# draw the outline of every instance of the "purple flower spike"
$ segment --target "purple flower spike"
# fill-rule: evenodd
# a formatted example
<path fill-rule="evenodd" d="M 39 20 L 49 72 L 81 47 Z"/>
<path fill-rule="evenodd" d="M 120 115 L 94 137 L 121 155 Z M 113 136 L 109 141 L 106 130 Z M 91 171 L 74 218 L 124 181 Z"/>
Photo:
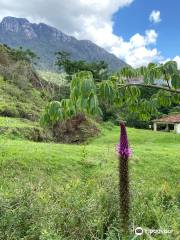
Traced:
<path fill-rule="evenodd" d="M 120 156 L 125 159 L 127 159 L 132 155 L 132 151 L 130 147 L 129 147 L 127 135 L 126 128 L 125 124 L 122 122 L 120 123 L 121 133 L 120 138 L 120 142 L 117 147 L 117 151 Z"/>

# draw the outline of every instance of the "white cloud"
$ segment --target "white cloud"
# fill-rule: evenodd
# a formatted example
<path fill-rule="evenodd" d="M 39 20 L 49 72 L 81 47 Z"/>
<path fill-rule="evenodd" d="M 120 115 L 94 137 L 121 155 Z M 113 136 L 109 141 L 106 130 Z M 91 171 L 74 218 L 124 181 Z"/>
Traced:
<path fill-rule="evenodd" d="M 179 71 L 180 69 L 180 56 L 177 56 L 173 58 L 173 61 L 176 61 L 178 66 Z"/>
<path fill-rule="evenodd" d="M 114 50 L 114 54 L 115 54 L 126 61 L 129 64 L 134 67 L 138 67 L 144 65 L 146 65 L 150 62 L 156 61 L 160 61 L 161 57 L 160 52 L 155 48 L 150 48 L 149 45 L 151 44 L 155 44 L 158 36 L 154 29 L 150 29 L 145 32 L 145 35 L 141 35 L 138 33 L 132 36 L 128 42 L 125 41 L 121 38 L 118 43 Z"/>
<path fill-rule="evenodd" d="M 125 41 L 121 36 L 118 36 L 113 33 L 113 25 L 112 16 L 120 9 L 131 4 L 134 0 L 68 0 L 64 1 L 54 0 L 33 0 L 29 1 L 19 0 L 0 0 L 0 18 L 8 15 L 12 16 L 28 18 L 30 21 L 37 22 L 44 22 L 58 28 L 59 29 L 66 33 L 74 36 L 79 39 L 88 39 L 90 40 L 114 54 L 133 66 L 139 66 L 142 64 L 146 65 L 149 61 L 156 61 L 160 59 L 160 54 L 156 48 L 152 48 L 150 45 L 156 43 L 157 37 L 157 33 L 152 29 L 146 31 L 144 35 L 137 33 L 130 38 L 129 41 Z"/>
<path fill-rule="evenodd" d="M 147 46 L 149 44 L 157 43 L 156 42 L 158 35 L 155 30 L 151 29 L 152 30 L 147 30 L 146 33 L 146 42 Z"/>
<path fill-rule="evenodd" d="M 128 51 L 130 52 L 126 55 L 126 61 L 131 65 L 135 67 L 139 67 L 145 65 L 146 65 L 150 62 L 155 62 L 160 60 L 161 58 L 160 54 L 156 48 L 152 49 L 147 49 L 147 48 L 143 46 L 141 47 L 132 49 L 132 51 Z"/>
<path fill-rule="evenodd" d="M 149 18 L 150 21 L 154 23 L 159 23 L 161 20 L 160 15 L 160 11 L 158 10 L 153 10 L 150 15 Z"/>
<path fill-rule="evenodd" d="M 177 62 L 177 66 L 180 71 L 180 56 L 176 56 L 173 58 L 168 58 L 160 62 L 160 63 L 164 63 L 163 64 L 169 61 L 176 61 Z"/>
<path fill-rule="evenodd" d="M 157 36 L 158 36 L 156 32 L 154 32 L 156 31 L 152 29 L 150 30 L 146 30 L 145 35 L 146 36 L 141 35 L 138 33 L 134 35 L 130 38 L 130 43 L 132 46 L 133 47 L 140 47 L 151 44 L 156 43 Z"/>

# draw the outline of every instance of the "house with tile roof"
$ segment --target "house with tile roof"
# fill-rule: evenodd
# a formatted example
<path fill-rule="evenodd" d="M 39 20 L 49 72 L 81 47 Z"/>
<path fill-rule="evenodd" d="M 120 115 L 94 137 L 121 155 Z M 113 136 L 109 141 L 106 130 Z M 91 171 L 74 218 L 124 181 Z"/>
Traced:
<path fill-rule="evenodd" d="M 157 131 L 158 129 L 158 125 L 166 125 L 166 131 L 169 131 L 169 125 L 173 125 L 174 127 L 174 132 L 178 134 L 180 134 L 180 114 L 172 114 L 174 115 L 169 115 L 162 117 L 163 118 L 153 120 L 153 125 L 154 131 Z"/>

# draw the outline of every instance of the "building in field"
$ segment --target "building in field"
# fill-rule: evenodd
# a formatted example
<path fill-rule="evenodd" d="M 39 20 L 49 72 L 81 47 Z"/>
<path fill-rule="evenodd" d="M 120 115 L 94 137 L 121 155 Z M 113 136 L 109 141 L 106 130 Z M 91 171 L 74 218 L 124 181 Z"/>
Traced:
<path fill-rule="evenodd" d="M 171 127 L 173 126 L 174 130 L 174 131 L 176 134 L 180 134 L 180 114 L 172 114 L 174 115 L 169 115 L 162 117 L 163 118 L 153 120 L 153 125 L 154 131 L 157 131 L 158 130 L 158 126 L 165 126 L 165 131 L 169 132 Z"/>

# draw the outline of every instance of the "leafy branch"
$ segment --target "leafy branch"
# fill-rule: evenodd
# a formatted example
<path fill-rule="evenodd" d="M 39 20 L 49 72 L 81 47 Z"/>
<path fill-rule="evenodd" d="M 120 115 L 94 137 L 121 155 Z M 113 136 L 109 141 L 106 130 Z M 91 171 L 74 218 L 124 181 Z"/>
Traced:
<path fill-rule="evenodd" d="M 91 115 L 97 115 L 102 113 L 100 106 L 100 102 L 108 106 L 116 106 L 120 107 L 126 104 L 130 110 L 138 113 L 143 120 L 148 120 L 153 115 L 157 114 L 158 110 L 158 107 L 167 106 L 180 103 L 180 74 L 177 68 L 176 62 L 171 61 L 164 64 L 159 65 L 151 63 L 146 67 L 135 69 L 128 67 L 123 68 L 120 72 L 106 80 L 99 82 L 94 81 L 93 74 L 89 71 L 82 71 L 74 74 L 70 85 L 70 99 L 64 99 L 60 102 L 52 102 L 46 107 L 44 116 L 43 117 L 44 122 L 48 124 L 54 124 L 58 121 L 65 121 L 81 113 Z M 157 89 L 157 93 L 152 96 L 149 100 L 141 98 L 141 88 L 144 87 Z M 160 85 L 155 82 L 160 79 L 164 81 L 168 81 L 168 86 Z M 140 80 L 142 82 L 133 83 L 133 79 Z"/>
<path fill-rule="evenodd" d="M 148 85 L 141 83 L 143 84 L 139 83 L 130 83 L 132 84 L 127 84 L 125 85 L 119 84 L 119 90 L 125 88 L 127 88 L 131 86 L 136 86 L 140 87 L 153 88 L 160 90 L 164 90 L 165 91 L 179 94 L 180 93 L 180 89 L 174 89 L 161 86 L 149 84 Z"/>

